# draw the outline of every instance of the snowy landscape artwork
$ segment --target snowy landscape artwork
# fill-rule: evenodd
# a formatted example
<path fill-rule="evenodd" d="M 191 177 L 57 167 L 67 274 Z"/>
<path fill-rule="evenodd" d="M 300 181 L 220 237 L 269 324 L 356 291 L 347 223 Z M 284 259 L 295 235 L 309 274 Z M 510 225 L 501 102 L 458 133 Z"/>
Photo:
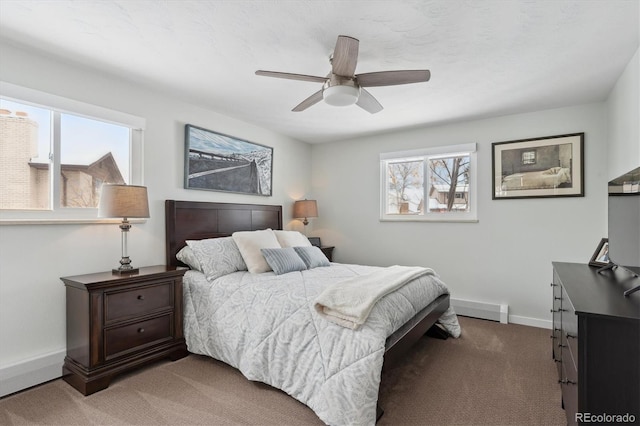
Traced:
<path fill-rule="evenodd" d="M 185 188 L 240 193 L 267 196 L 272 196 L 272 170 L 273 148 L 250 142 L 187 124 L 185 128 Z"/>

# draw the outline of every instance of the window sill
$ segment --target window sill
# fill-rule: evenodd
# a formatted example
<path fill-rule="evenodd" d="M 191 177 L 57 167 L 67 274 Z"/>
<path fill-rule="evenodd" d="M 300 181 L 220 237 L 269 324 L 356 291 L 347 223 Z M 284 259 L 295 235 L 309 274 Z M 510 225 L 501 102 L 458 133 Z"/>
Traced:
<path fill-rule="evenodd" d="M 477 223 L 480 221 L 476 218 L 471 218 L 449 217 L 445 218 L 441 217 L 437 218 L 430 218 L 411 216 L 405 216 L 396 218 L 384 217 L 379 219 L 380 222 L 417 222 L 444 223 L 448 222 L 455 223 Z"/>
<path fill-rule="evenodd" d="M 123 221 L 120 219 L 80 219 L 63 218 L 59 219 L 0 219 L 0 226 L 11 225 L 57 225 L 80 224 L 119 224 Z M 129 219 L 128 221 L 133 224 L 138 223 L 145 223 L 147 219 Z"/>

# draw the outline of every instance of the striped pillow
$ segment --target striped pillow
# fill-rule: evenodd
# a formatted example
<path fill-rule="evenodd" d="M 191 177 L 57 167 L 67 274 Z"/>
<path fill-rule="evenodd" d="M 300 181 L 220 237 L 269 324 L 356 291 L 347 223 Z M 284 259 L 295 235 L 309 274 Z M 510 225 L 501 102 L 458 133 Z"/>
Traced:
<path fill-rule="evenodd" d="M 330 266 L 330 262 L 321 250 L 321 249 L 315 246 L 310 247 L 294 247 L 294 249 L 298 255 L 304 262 L 309 270 L 318 267 Z"/>
<path fill-rule="evenodd" d="M 291 246 L 286 248 L 265 248 L 260 250 L 268 264 L 277 276 L 283 274 L 290 272 L 304 270 L 308 268 L 305 263 Z"/>

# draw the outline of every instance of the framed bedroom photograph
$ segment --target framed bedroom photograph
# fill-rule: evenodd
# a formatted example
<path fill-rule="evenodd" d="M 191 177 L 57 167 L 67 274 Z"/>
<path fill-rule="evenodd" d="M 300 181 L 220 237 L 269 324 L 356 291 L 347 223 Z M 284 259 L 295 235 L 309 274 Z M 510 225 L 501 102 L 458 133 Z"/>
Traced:
<path fill-rule="evenodd" d="M 602 267 L 606 266 L 610 263 L 608 249 L 608 238 L 602 238 L 591 258 L 589 262 L 590 266 Z"/>
<path fill-rule="evenodd" d="M 534 198 L 551 197 L 584 197 L 584 133 L 570 134 L 492 143 L 492 199 Z"/>
<path fill-rule="evenodd" d="M 184 188 L 193 189 L 239 193 L 266 196 L 272 196 L 273 148 L 187 124 L 185 128 L 185 161 Z"/>

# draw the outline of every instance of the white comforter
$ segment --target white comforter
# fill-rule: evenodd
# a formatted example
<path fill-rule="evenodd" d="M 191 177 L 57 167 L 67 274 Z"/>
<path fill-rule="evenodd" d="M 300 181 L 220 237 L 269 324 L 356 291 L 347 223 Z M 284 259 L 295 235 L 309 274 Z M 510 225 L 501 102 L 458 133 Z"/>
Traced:
<path fill-rule="evenodd" d="M 449 292 L 437 275 L 424 275 L 382 298 L 372 310 L 366 322 L 357 330 L 345 328 L 320 317 L 312 305 L 316 296 L 330 283 L 375 271 L 382 268 L 356 265 L 333 264 L 329 266 L 277 276 L 272 273 L 252 274 L 245 272 L 235 272 L 210 282 L 199 272 L 187 271 L 184 281 L 184 328 L 189 352 L 211 356 L 239 369 L 248 379 L 266 383 L 282 390 L 308 406 L 328 425 L 374 425 L 377 399 L 386 338 L 438 296 Z M 460 330 L 455 313 L 450 308 L 441 318 L 440 323 L 455 337 L 459 336 Z"/>

